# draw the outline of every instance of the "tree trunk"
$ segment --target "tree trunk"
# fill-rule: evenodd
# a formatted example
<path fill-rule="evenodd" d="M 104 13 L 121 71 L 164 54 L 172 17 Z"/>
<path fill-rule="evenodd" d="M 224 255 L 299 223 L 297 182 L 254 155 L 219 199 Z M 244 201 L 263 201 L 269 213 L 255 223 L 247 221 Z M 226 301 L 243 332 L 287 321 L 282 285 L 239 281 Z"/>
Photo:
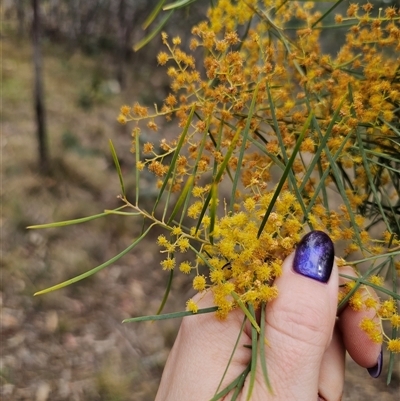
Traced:
<path fill-rule="evenodd" d="M 39 0 L 32 0 L 33 16 L 32 36 L 33 46 L 34 76 L 34 103 L 36 122 L 39 157 L 39 169 L 46 174 L 49 172 L 49 161 L 47 137 L 45 112 L 44 99 L 44 93 L 42 77 L 42 61 L 40 47 L 40 23 Z"/>
<path fill-rule="evenodd" d="M 17 0 L 17 9 L 18 29 L 18 38 L 20 39 L 24 36 L 25 22 L 25 17 L 24 0 Z"/>
<path fill-rule="evenodd" d="M 126 53 L 127 27 L 127 15 L 126 17 L 127 9 L 125 0 L 120 0 L 119 5 L 118 11 L 119 29 L 119 38 L 117 46 L 117 79 L 121 87 L 124 88 L 125 84 L 125 73 Z"/>

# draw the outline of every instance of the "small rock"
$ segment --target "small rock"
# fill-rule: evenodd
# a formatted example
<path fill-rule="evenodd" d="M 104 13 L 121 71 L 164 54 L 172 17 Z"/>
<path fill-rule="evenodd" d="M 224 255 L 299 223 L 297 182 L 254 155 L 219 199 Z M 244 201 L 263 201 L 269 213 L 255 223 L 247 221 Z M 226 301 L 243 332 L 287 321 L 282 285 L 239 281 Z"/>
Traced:
<path fill-rule="evenodd" d="M 24 342 L 25 338 L 26 337 L 24 332 L 18 332 L 7 341 L 7 345 L 11 348 L 14 348 L 20 345 Z"/>
<path fill-rule="evenodd" d="M 93 341 L 94 349 L 95 353 L 99 354 L 103 354 L 108 351 L 115 347 L 116 339 L 116 338 L 113 332 L 109 337 L 104 340 L 99 340 Z"/>
<path fill-rule="evenodd" d="M 58 327 L 58 315 L 56 311 L 54 310 L 50 310 L 52 311 L 47 312 L 45 318 L 45 328 L 48 333 L 54 333 Z"/>
<path fill-rule="evenodd" d="M 145 295 L 142 284 L 138 281 L 137 282 L 136 280 L 132 282 L 130 286 L 130 291 L 135 301 L 135 302 L 141 300 L 145 297 Z"/>
<path fill-rule="evenodd" d="M 21 293 L 25 290 L 26 286 L 26 284 L 24 280 L 20 279 L 16 279 L 14 283 L 14 289 L 16 293 Z"/>
<path fill-rule="evenodd" d="M 121 88 L 119 83 L 118 81 L 114 79 L 110 79 L 110 80 L 105 81 L 102 86 L 103 91 L 106 93 L 115 94 L 113 95 L 118 94 L 121 92 Z"/>
<path fill-rule="evenodd" d="M 59 396 L 61 399 L 65 399 L 68 398 L 71 392 L 69 382 L 61 378 L 60 380 L 59 378 L 58 391 Z"/>
<path fill-rule="evenodd" d="M 66 349 L 68 350 L 72 350 L 76 348 L 77 348 L 78 344 L 77 337 L 70 333 L 66 333 L 63 338 L 63 343 Z"/>
<path fill-rule="evenodd" d="M 51 390 L 50 385 L 46 382 L 43 382 L 39 383 L 36 393 L 36 401 L 47 401 Z"/>
<path fill-rule="evenodd" d="M 37 246 L 41 245 L 44 241 L 44 237 L 36 231 L 31 231 L 28 236 L 29 240 L 33 245 Z"/>
<path fill-rule="evenodd" d="M 68 398 L 71 392 L 70 385 L 72 374 L 70 369 L 65 369 L 61 372 L 60 377 L 58 383 L 58 392 L 60 399 L 64 399 Z"/>
<path fill-rule="evenodd" d="M 0 315 L 0 322 L 2 329 L 2 330 L 13 329 L 19 326 L 20 322 L 22 319 L 23 313 L 22 311 L 8 308 L 3 308 Z"/>
<path fill-rule="evenodd" d="M 148 251 L 143 253 L 143 264 L 148 265 L 150 265 L 154 260 L 154 254 L 151 252 Z"/>
<path fill-rule="evenodd" d="M 4 396 L 11 396 L 13 393 L 15 385 L 10 383 L 7 383 L 2 386 L 0 394 Z"/>

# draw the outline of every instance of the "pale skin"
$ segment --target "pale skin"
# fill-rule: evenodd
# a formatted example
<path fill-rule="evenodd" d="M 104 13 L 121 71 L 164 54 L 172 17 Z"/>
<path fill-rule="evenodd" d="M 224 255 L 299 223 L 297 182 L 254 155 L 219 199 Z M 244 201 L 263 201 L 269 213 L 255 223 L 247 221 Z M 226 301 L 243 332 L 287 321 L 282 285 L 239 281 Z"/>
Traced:
<path fill-rule="evenodd" d="M 293 254 L 284 261 L 282 276 L 276 280 L 280 295 L 266 306 L 266 338 L 269 344 L 265 348 L 269 376 L 273 390 L 273 395 L 269 392 L 262 374 L 261 365 L 257 367 L 256 382 L 251 400 L 256 401 L 272 400 L 277 401 L 289 400 L 304 401 L 316 400 L 339 401 L 342 397 L 344 381 L 345 353 L 346 349 L 354 360 L 362 367 L 369 368 L 376 365 L 382 345 L 371 342 L 357 325 L 364 316 L 371 316 L 372 311 L 356 312 L 347 307 L 337 316 L 337 307 L 339 276 L 337 267 L 335 262 L 329 282 L 325 284 L 295 273 L 292 268 Z M 230 314 L 226 320 L 220 321 L 212 314 L 206 314 L 184 318 L 174 345 L 168 359 L 155 401 L 207 401 L 214 396 L 231 354 L 243 321 L 243 312 L 238 308 Z M 233 381 L 247 366 L 251 355 L 251 350 L 244 345 L 251 345 L 250 327 L 247 326 L 240 338 L 239 345 L 220 390 Z M 213 306 L 211 293 L 207 292 L 195 296 L 199 308 Z M 238 400 L 247 400 L 248 377 Z M 232 392 L 222 399 L 230 401 Z M 346 267 L 344 273 L 351 274 L 351 269 Z"/>

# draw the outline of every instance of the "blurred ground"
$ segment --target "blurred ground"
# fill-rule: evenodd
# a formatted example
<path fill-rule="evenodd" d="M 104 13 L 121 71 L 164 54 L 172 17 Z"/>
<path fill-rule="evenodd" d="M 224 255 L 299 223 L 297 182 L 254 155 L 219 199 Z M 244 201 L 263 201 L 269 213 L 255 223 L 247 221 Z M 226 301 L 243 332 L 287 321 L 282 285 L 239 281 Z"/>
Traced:
<path fill-rule="evenodd" d="M 141 220 L 113 217 L 63 229 L 27 231 L 26 225 L 76 218 L 98 213 L 118 206 L 119 183 L 108 147 L 108 138 L 112 140 L 120 158 L 126 181 L 128 193 L 135 190 L 129 176 L 133 166 L 133 159 L 129 153 L 130 139 L 129 130 L 115 122 L 120 106 L 125 103 L 124 93 L 113 93 L 108 86 L 116 84 L 109 79 L 108 59 L 86 58 L 78 53 L 66 55 L 54 45 L 44 44 L 44 75 L 52 171 L 50 178 L 37 174 L 35 131 L 32 102 L 32 69 L 30 44 L 5 35 L 2 39 L 3 52 L 2 191 L 2 266 L 1 271 L 2 335 L 1 348 L 2 400 L 153 400 L 160 374 L 179 322 L 169 321 L 158 324 L 121 325 L 122 318 L 155 313 L 162 298 L 167 276 L 159 267 L 158 250 L 152 241 L 143 242 L 139 248 L 96 276 L 74 286 L 45 296 L 33 297 L 34 292 L 83 272 L 107 260 L 127 247 L 140 232 Z M 167 310 L 183 310 L 184 285 L 178 278 Z M 131 83 L 130 100 L 154 91 L 155 78 L 148 88 L 141 88 L 136 82 Z M 183 291 L 176 294 L 178 286 L 183 286 Z M 93 88 L 93 79 L 100 82 Z"/>
<path fill-rule="evenodd" d="M 112 140 L 120 158 L 129 194 L 134 194 L 133 159 L 129 152 L 130 142 L 129 129 L 116 124 L 116 117 L 122 104 L 165 95 L 162 88 L 163 80 L 156 74 L 148 73 L 147 77 L 135 75 L 133 65 L 127 89 L 119 93 L 109 71 L 107 56 L 87 58 L 77 52 L 68 55 L 55 45 L 44 43 L 45 88 L 52 169 L 51 177 L 42 177 L 37 172 L 32 99 L 32 69 L 30 44 L 4 32 L 2 39 L 2 182 L 1 191 L 2 203 L 1 330 L 1 400 L 59 400 L 86 401 L 153 400 L 162 369 L 178 328 L 179 320 L 153 323 L 120 324 L 123 318 L 155 313 L 163 296 L 167 275 L 159 266 L 158 248 L 151 239 L 143 241 L 136 250 L 95 276 L 60 291 L 37 297 L 31 296 L 34 292 L 86 271 L 119 253 L 135 239 L 140 231 L 140 221 L 130 218 L 114 216 L 84 224 L 57 229 L 29 231 L 24 228 L 29 225 L 76 218 L 98 213 L 118 206 L 119 185 L 108 147 L 108 138 Z M 395 400 L 399 386 L 398 365 L 389 388 L 385 383 L 385 373 L 377 380 L 370 379 L 366 371 L 349 361 L 344 400 Z M 184 310 L 184 301 L 190 296 L 190 283 L 177 274 L 166 311 Z"/>

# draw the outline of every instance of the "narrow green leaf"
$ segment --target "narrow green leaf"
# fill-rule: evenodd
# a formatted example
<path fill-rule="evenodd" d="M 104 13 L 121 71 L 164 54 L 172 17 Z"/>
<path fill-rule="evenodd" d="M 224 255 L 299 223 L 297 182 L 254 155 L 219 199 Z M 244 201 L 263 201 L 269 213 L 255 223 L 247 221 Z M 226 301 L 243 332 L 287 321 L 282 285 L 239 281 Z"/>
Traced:
<path fill-rule="evenodd" d="M 322 198 L 325 208 L 329 211 L 329 204 L 325 181 L 330 171 L 330 166 L 322 172 L 320 156 L 323 150 L 325 149 L 327 141 L 331 134 L 333 127 L 335 124 L 338 117 L 345 98 L 344 97 L 336 109 L 326 130 L 325 134 L 322 138 L 315 154 L 311 162 L 307 167 L 307 171 L 303 178 L 302 183 L 298 191 L 303 192 L 306 185 L 313 171 L 316 164 L 317 164 L 319 173 L 319 182 L 310 201 L 307 206 L 306 211 L 304 214 L 305 221 L 315 202 L 322 191 Z M 349 139 L 352 135 L 351 130 L 343 141 L 333 157 L 333 162 L 335 162 L 340 155 L 342 150 Z M 306 96 L 306 102 L 308 110 L 311 111 L 312 109 L 307 96 Z M 315 116 L 312 121 L 317 124 L 316 129 L 319 129 Z"/>
<path fill-rule="evenodd" d="M 281 169 L 283 172 L 285 168 L 285 164 L 275 155 L 267 151 L 265 147 L 265 144 L 261 143 L 257 140 L 251 137 L 247 139 L 253 144 L 263 153 L 269 157 L 274 163 L 277 167 L 281 168 Z"/>
<path fill-rule="evenodd" d="M 326 156 L 327 156 L 331 171 L 334 178 L 334 182 L 343 201 L 349 214 L 351 224 L 355 229 L 354 231 L 359 248 L 364 250 L 359 230 L 356 228 L 358 227 L 355 221 L 355 217 L 348 198 L 343 181 L 343 176 L 328 147 L 326 147 L 325 152 Z M 321 141 L 323 140 L 323 136 L 317 120 L 314 116 L 313 121 L 314 127 Z"/>
<path fill-rule="evenodd" d="M 114 210 L 106 210 L 105 212 L 98 214 L 81 218 L 70 220 L 58 222 L 49 223 L 37 225 L 34 225 L 26 227 L 28 229 L 40 229 L 53 228 L 67 226 L 71 225 L 84 223 L 93 220 L 106 216 L 113 213 L 117 214 L 119 210 L 123 209 L 124 208 L 128 205 L 124 205 Z"/>
<path fill-rule="evenodd" d="M 277 138 L 284 162 L 287 164 L 288 160 L 288 158 L 286 152 L 286 147 L 283 141 L 283 139 L 279 126 L 275 111 L 275 105 L 274 103 L 269 85 L 267 85 L 267 92 L 271 115 L 275 132 Z"/>
<path fill-rule="evenodd" d="M 375 205 L 377 205 L 379 209 L 380 213 L 380 214 L 386 225 L 387 230 L 391 233 L 391 227 L 387 219 L 386 214 L 383 209 L 382 206 L 377 190 L 375 186 L 373 177 L 370 169 L 369 164 L 365 157 L 362 157 L 362 159 L 364 167 L 370 187 L 373 193 L 375 201 Z M 360 149 L 360 152 L 363 156 L 365 153 L 363 144 L 360 133 L 358 128 L 356 126 L 356 133 L 358 145 Z"/>
<path fill-rule="evenodd" d="M 387 202 L 386 203 L 387 207 L 390 208 L 391 216 L 394 221 L 396 224 L 397 228 L 397 232 L 400 232 L 400 214 L 395 211 L 391 202 L 390 201 L 390 196 L 386 190 L 385 187 L 381 187 L 382 192 L 386 197 Z M 390 248 L 393 240 L 394 238 L 394 233 L 392 233 L 391 239 L 388 245 L 388 248 Z"/>
<path fill-rule="evenodd" d="M 288 161 L 288 157 L 286 151 L 286 147 L 283 141 L 283 138 L 279 126 L 275 111 L 275 104 L 274 104 L 269 84 L 267 86 L 267 91 L 271 114 L 273 122 L 274 129 L 279 143 L 283 159 L 286 165 Z M 303 200 L 303 196 L 301 196 L 301 192 L 297 186 L 297 180 L 292 170 L 293 169 L 289 169 L 288 175 L 289 181 L 289 185 L 292 190 L 294 190 L 296 198 L 298 201 L 302 210 L 304 216 L 307 218 L 307 213 L 305 205 Z"/>
<path fill-rule="evenodd" d="M 369 164 L 365 157 L 362 157 L 364 167 L 370 187 L 374 195 L 375 203 L 379 207 L 380 214 L 386 225 L 387 230 L 391 233 L 391 227 L 388 221 L 385 213 L 382 206 L 381 201 L 376 188 L 372 174 L 370 169 Z M 361 136 L 360 131 L 358 126 L 355 128 L 357 140 L 361 155 L 365 155 L 363 142 Z M 348 88 L 350 101 L 352 105 L 355 103 L 353 97 L 351 84 L 349 82 Z M 352 106 L 351 110 L 353 118 L 357 118 L 353 107 Z"/>
<path fill-rule="evenodd" d="M 339 303 L 337 307 L 337 310 L 339 314 L 344 308 L 347 304 L 350 299 L 359 288 L 361 285 L 361 283 L 360 282 L 356 282 L 354 286 Z M 354 277 L 353 276 L 352 281 L 356 281 L 357 279 L 358 278 Z M 342 274 L 338 274 L 342 277 L 344 276 Z M 350 278 L 352 276 L 349 276 L 346 278 Z"/>
<path fill-rule="evenodd" d="M 213 268 L 208 261 L 204 256 L 202 252 L 199 252 L 196 248 L 191 245 L 189 245 L 189 248 L 195 253 L 197 257 L 201 259 L 203 263 L 207 266 L 210 271 L 214 270 L 213 269 Z"/>
<path fill-rule="evenodd" d="M 350 22 L 338 24 L 329 24 L 317 26 L 315 26 L 311 29 L 316 30 L 322 30 L 327 29 L 331 30 L 340 29 L 360 24 L 358 20 L 354 20 L 353 22 Z M 295 30 L 296 31 L 308 28 L 308 26 L 307 25 L 297 26 L 287 26 L 285 27 L 285 31 Z"/>
<path fill-rule="evenodd" d="M 139 50 L 145 46 L 147 44 L 159 33 L 173 13 L 175 11 L 173 10 L 172 10 L 168 12 L 168 13 L 160 22 L 156 28 L 148 35 L 137 43 L 133 48 L 135 52 Z"/>
<path fill-rule="evenodd" d="M 343 0 L 339 0 L 331 7 L 315 22 L 314 21 L 313 25 L 310 27 L 313 28 L 327 16 L 338 6 L 343 2 Z"/>
<path fill-rule="evenodd" d="M 396 158 L 391 155 L 387 153 L 378 152 L 376 151 L 365 148 L 364 147 L 364 152 L 372 155 L 392 161 L 396 163 L 400 162 L 400 158 Z M 359 151 L 360 151 L 358 146 L 353 146 L 352 149 L 356 149 Z"/>
<path fill-rule="evenodd" d="M 392 251 L 394 252 L 389 252 L 382 254 L 375 255 L 358 260 L 354 261 L 347 261 L 347 264 L 354 266 L 364 262 L 367 262 L 382 258 L 386 258 L 398 255 L 400 255 L 400 251 Z"/>
<path fill-rule="evenodd" d="M 335 125 L 341 109 L 346 98 L 343 98 L 341 102 L 334 112 L 334 113 L 328 126 L 325 135 L 323 135 L 319 145 L 308 168 L 304 177 L 301 185 L 299 189 L 301 193 L 302 192 L 308 181 L 313 171 L 315 166 L 320 159 L 322 151 L 324 151 L 326 147 L 327 142 L 331 135 L 333 127 Z M 311 107 L 307 100 L 307 105 L 309 110 L 311 111 Z"/>
<path fill-rule="evenodd" d="M 224 121 L 225 120 L 221 119 L 219 124 L 218 135 L 217 140 L 215 146 L 216 151 L 219 152 L 220 150 L 224 125 Z M 213 177 L 215 177 L 218 169 L 218 162 L 216 158 L 214 158 L 213 163 Z M 233 125 L 230 129 L 234 129 Z M 207 129 L 208 131 L 208 127 L 207 125 Z"/>
<path fill-rule="evenodd" d="M 182 8 L 191 4 L 192 3 L 196 2 L 198 0 L 178 0 L 163 7 L 164 12 L 165 11 L 175 9 Z"/>
<path fill-rule="evenodd" d="M 392 289 L 394 293 L 398 292 L 397 284 L 398 286 L 398 274 L 397 270 L 395 266 L 395 262 L 393 257 L 391 257 L 390 260 L 390 267 L 392 274 L 391 281 L 392 279 Z M 394 368 L 395 356 L 394 352 L 390 352 L 389 357 L 389 364 L 388 368 L 387 385 L 389 385 L 390 384 Z M 398 338 L 398 333 L 399 331 L 397 327 L 392 327 L 392 331 L 391 336 L 392 339 Z"/>
<path fill-rule="evenodd" d="M 65 287 L 82 280 L 96 273 L 115 262 L 132 250 L 148 233 L 152 227 L 151 225 L 143 234 L 124 250 L 106 262 L 84 273 L 73 278 L 56 285 L 40 291 L 36 292 L 34 296 L 45 294 Z"/>
<path fill-rule="evenodd" d="M 320 188 L 320 192 L 322 192 L 322 201 L 327 213 L 331 212 L 330 211 L 329 203 L 330 205 L 330 203 L 328 199 L 327 189 L 324 181 L 322 184 L 319 188 Z M 322 165 L 321 160 L 318 160 L 317 167 L 318 165 L 318 176 L 321 177 L 325 174 L 324 173 Z M 328 166 L 325 171 L 329 171 L 330 170 Z M 306 215 L 305 218 L 308 218 L 308 215 Z"/>
<path fill-rule="evenodd" d="M 167 301 L 172 285 L 173 278 L 174 274 L 174 270 L 171 270 L 169 276 L 166 288 L 164 294 L 163 298 L 159 307 L 156 314 L 159 316 L 162 311 Z"/>
<path fill-rule="evenodd" d="M 248 371 L 244 371 L 246 372 L 243 372 L 238 381 L 237 380 L 236 388 L 232 396 L 231 401 L 236 401 L 238 398 L 240 394 L 243 389 L 244 385 L 244 383 L 248 375 Z M 251 369 L 251 363 L 249 363 L 249 369 Z"/>
<path fill-rule="evenodd" d="M 123 197 L 125 197 L 126 196 L 124 183 L 123 180 L 121 168 L 119 162 L 115 149 L 111 140 L 110 138 L 109 140 L 109 145 L 113 159 L 117 172 L 120 182 L 121 189 Z"/>
<path fill-rule="evenodd" d="M 340 70 L 346 73 L 355 77 L 360 80 L 364 80 L 366 79 L 365 76 L 357 71 L 353 70 L 349 68 L 341 67 Z"/>
<path fill-rule="evenodd" d="M 389 176 L 390 176 L 393 183 L 396 182 L 398 182 L 398 179 L 397 174 L 393 174 L 393 173 L 390 169 L 389 172 Z M 400 186 L 396 185 L 395 184 L 395 188 L 394 188 L 399 198 L 400 198 Z M 399 217 L 400 219 L 400 216 Z"/>
<path fill-rule="evenodd" d="M 390 351 L 389 354 L 388 373 L 386 383 L 388 385 L 390 385 L 394 368 L 395 357 L 395 353 Z M 392 330 L 392 338 L 397 338 L 397 331 L 394 327 Z"/>
<path fill-rule="evenodd" d="M 207 135 L 205 134 L 202 139 L 200 145 L 196 159 L 193 171 L 192 170 L 193 183 L 193 185 L 195 181 L 194 181 L 197 174 L 198 164 L 203 154 L 203 152 L 207 139 Z M 180 222 L 181 224 L 183 220 L 186 215 L 186 212 L 189 206 L 189 204 L 190 196 L 188 196 L 185 201 L 185 202 L 182 213 Z M 207 119 L 207 120 L 205 132 L 207 132 L 210 124 L 211 117 Z"/>
<path fill-rule="evenodd" d="M 211 187 L 211 192 L 210 190 L 211 195 L 210 212 L 210 220 L 209 235 L 211 244 L 213 244 L 213 233 L 215 225 L 216 217 L 217 213 L 218 193 L 218 184 L 214 182 Z"/>
<path fill-rule="evenodd" d="M 400 137 L 400 131 L 396 128 L 397 127 L 384 119 L 379 117 L 378 119 L 383 123 L 393 130 L 394 133 L 399 137 Z"/>
<path fill-rule="evenodd" d="M 265 349 L 266 335 L 265 337 L 266 315 L 266 304 L 263 303 L 261 306 L 260 328 L 259 343 L 259 349 L 261 366 L 265 382 L 269 391 L 272 396 L 273 394 L 273 390 L 269 378 L 267 368 L 267 361 Z"/>
<path fill-rule="evenodd" d="M 234 346 L 232 350 L 231 354 L 224 372 L 221 378 L 218 386 L 216 390 L 215 395 L 217 394 L 221 386 L 223 381 L 226 376 L 228 369 L 233 359 L 234 355 L 236 351 L 241 337 L 244 331 L 245 324 L 247 320 L 246 316 L 244 316 L 242 324 Z"/>
<path fill-rule="evenodd" d="M 314 193 L 308 204 L 307 209 L 307 215 L 311 210 L 316 200 L 317 199 L 322 188 L 326 186 L 325 181 L 328 176 L 330 172 L 330 168 L 327 168 L 319 178 L 319 182 L 315 189 Z M 351 131 L 348 134 L 343 140 L 340 146 L 333 157 L 333 162 L 336 162 L 337 158 L 341 155 L 342 150 L 352 135 Z"/>
<path fill-rule="evenodd" d="M 375 274 L 380 274 L 384 266 L 387 265 L 387 260 L 386 260 L 377 267 L 372 267 L 365 273 L 363 277 L 356 277 L 345 275 L 340 273 L 339 276 L 348 279 L 354 282 L 355 284 L 354 286 L 339 303 L 337 308 L 338 314 L 342 311 L 347 304 L 350 299 L 353 295 L 359 288 L 362 284 L 363 279 L 364 280 L 369 283 L 368 277 Z"/>
<path fill-rule="evenodd" d="M 273 196 L 265 214 L 262 221 L 258 231 L 257 237 L 261 237 L 260 236 L 263 230 L 271 212 L 274 206 L 275 202 L 279 195 L 291 168 L 298 152 L 307 130 L 314 115 L 311 111 L 308 117 L 296 143 L 291 156 L 287 164 L 280 180 L 277 186 Z"/>
<path fill-rule="evenodd" d="M 173 156 L 168 170 L 163 182 L 153 208 L 153 213 L 157 206 L 160 201 L 169 179 L 175 170 L 176 168 L 176 163 L 181 149 L 184 143 L 192 121 L 196 105 L 193 105 L 189 114 L 187 122 L 181 135 L 177 146 L 173 153 Z"/>
<path fill-rule="evenodd" d="M 383 287 L 372 283 L 367 279 L 365 279 L 361 277 L 354 278 L 354 277 L 343 274 L 340 274 L 341 277 L 347 278 L 354 281 L 358 284 L 359 283 L 369 286 L 380 292 L 382 292 L 392 297 L 397 300 L 400 300 L 400 294 L 398 294 Z"/>
<path fill-rule="evenodd" d="M 376 160 L 366 157 L 367 158 L 365 159 L 371 163 L 378 165 L 388 170 L 390 170 L 396 173 L 396 174 L 400 174 L 400 170 L 391 166 L 388 164 L 381 163 Z M 364 148 L 364 152 L 367 153 L 369 153 L 365 150 Z"/>
<path fill-rule="evenodd" d="M 223 162 L 222 162 L 214 180 L 214 182 L 218 185 L 219 182 L 225 170 L 229 160 L 230 159 L 235 148 L 241 132 L 241 128 L 238 128 L 225 156 Z M 196 227 L 196 232 L 197 232 L 200 226 L 205 213 L 211 200 L 211 195 L 212 197 L 211 191 L 210 191 L 204 203 L 201 213 L 200 213 Z"/>
<path fill-rule="evenodd" d="M 170 224 L 173 220 L 175 216 L 189 195 L 190 197 L 190 192 L 192 188 L 194 180 L 194 176 L 192 174 L 187 180 L 187 181 L 178 199 L 175 204 L 174 208 L 168 220 L 167 225 L 171 225 Z"/>
<path fill-rule="evenodd" d="M 221 391 L 209 400 L 210 401 L 217 401 L 223 399 L 223 397 L 236 387 L 240 385 L 240 383 L 244 384 L 244 380 L 247 376 L 250 370 L 250 363 L 249 363 L 245 370 L 236 378 L 226 387 Z"/>
<path fill-rule="evenodd" d="M 251 329 L 251 339 L 252 343 L 251 354 L 251 365 L 249 385 L 247 395 L 247 401 L 250 401 L 254 388 L 256 376 L 256 370 L 258 354 L 258 346 L 257 348 L 258 340 L 258 333 L 255 327 L 252 324 Z M 248 304 L 248 309 L 252 316 L 255 321 L 256 318 L 254 308 L 252 304 Z"/>
<path fill-rule="evenodd" d="M 253 17 L 254 16 L 251 16 L 248 21 L 244 32 L 243 33 L 240 40 L 239 45 L 237 49 L 238 52 L 240 52 L 244 43 L 245 43 L 246 38 L 248 38 L 250 29 L 252 27 Z"/>
<path fill-rule="evenodd" d="M 106 209 L 104 213 L 112 215 L 111 214 L 127 216 L 140 216 L 143 215 L 139 212 L 123 212 L 111 210 Z"/>
<path fill-rule="evenodd" d="M 204 216 L 206 212 L 208 207 L 211 200 L 212 195 L 211 190 L 210 190 L 206 198 L 203 206 L 198 219 L 196 227 L 195 233 L 197 233 L 199 229 Z"/>
<path fill-rule="evenodd" d="M 164 201 L 164 209 L 162 215 L 162 221 L 165 221 L 167 213 L 169 209 L 170 203 L 170 201 L 172 197 L 172 187 L 175 181 L 176 177 L 176 169 L 174 169 L 172 173 L 172 176 L 170 180 L 169 181 L 169 190 L 166 191 L 166 197 Z"/>
<path fill-rule="evenodd" d="M 270 34 L 280 40 L 289 54 L 291 54 L 291 47 L 300 50 L 300 49 L 296 42 L 290 39 L 288 36 L 284 35 L 283 31 L 280 27 L 276 25 L 267 12 L 261 9 L 255 4 L 251 5 L 247 4 L 268 26 L 269 35 Z M 293 59 L 293 63 L 300 74 L 304 76 L 305 74 L 303 70 L 297 61 Z"/>
<path fill-rule="evenodd" d="M 251 313 L 245 305 L 241 300 L 237 293 L 236 294 L 233 290 L 231 293 L 231 295 L 245 314 L 247 318 L 256 330 L 258 334 L 260 332 L 260 328 L 255 319 L 252 315 Z"/>
<path fill-rule="evenodd" d="M 226 154 L 222 163 L 216 175 L 215 180 L 218 183 L 222 177 L 223 174 L 235 148 L 241 133 L 241 128 L 238 128 L 234 136 Z"/>
<path fill-rule="evenodd" d="M 242 142 L 238 157 L 237 167 L 232 185 L 231 196 L 229 209 L 232 213 L 236 198 L 235 194 L 241 173 L 241 167 L 245 152 L 250 129 L 251 123 L 252 118 L 255 111 L 257 97 L 258 95 L 258 91 L 260 83 L 257 83 L 256 88 L 255 86 L 253 97 L 249 109 L 245 127 L 244 128 L 242 138 Z"/>
<path fill-rule="evenodd" d="M 171 313 L 160 315 L 153 315 L 143 316 L 132 318 L 128 318 L 123 320 L 122 323 L 127 323 L 145 321 L 150 321 L 163 320 L 177 318 L 181 318 L 187 316 L 193 316 L 201 314 L 210 313 L 217 311 L 218 307 L 210 307 L 208 308 L 199 309 L 196 314 L 190 311 L 184 311 Z"/>
<path fill-rule="evenodd" d="M 139 204 L 140 184 L 140 171 L 137 166 L 140 160 L 140 142 L 139 133 L 136 133 L 135 144 L 135 195 L 135 204 L 138 208 Z"/>
<path fill-rule="evenodd" d="M 350 69 L 345 69 L 346 66 L 353 64 L 354 61 L 362 57 L 362 53 L 359 53 L 356 55 L 351 59 L 345 61 L 345 62 L 338 65 L 335 65 L 335 69 L 339 69 L 347 72 L 353 75 L 355 75 L 359 77 L 361 79 L 365 79 L 365 76 L 357 71 Z"/>
<path fill-rule="evenodd" d="M 142 25 L 142 27 L 144 30 L 148 28 L 150 24 L 154 21 L 157 16 L 161 11 L 166 0 L 160 0 L 154 8 L 150 14 L 146 19 Z"/>

